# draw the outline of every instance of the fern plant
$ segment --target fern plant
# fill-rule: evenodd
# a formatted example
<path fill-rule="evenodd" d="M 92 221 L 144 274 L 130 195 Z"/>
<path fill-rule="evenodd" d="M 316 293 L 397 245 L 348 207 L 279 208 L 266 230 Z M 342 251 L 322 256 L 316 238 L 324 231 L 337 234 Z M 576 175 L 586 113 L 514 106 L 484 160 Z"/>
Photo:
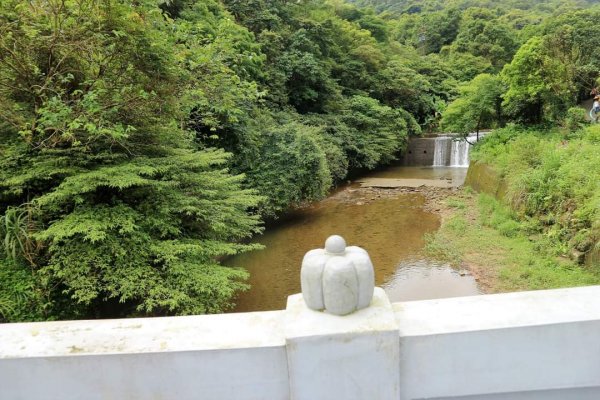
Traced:
<path fill-rule="evenodd" d="M 6 257 L 11 261 L 16 262 L 21 258 L 25 259 L 31 266 L 35 265 L 36 254 L 41 250 L 41 243 L 32 237 L 36 230 L 37 223 L 32 217 L 32 205 L 28 203 L 18 207 L 8 207 L 5 212 L 0 218 L 0 235 L 3 245 L 2 249 Z"/>

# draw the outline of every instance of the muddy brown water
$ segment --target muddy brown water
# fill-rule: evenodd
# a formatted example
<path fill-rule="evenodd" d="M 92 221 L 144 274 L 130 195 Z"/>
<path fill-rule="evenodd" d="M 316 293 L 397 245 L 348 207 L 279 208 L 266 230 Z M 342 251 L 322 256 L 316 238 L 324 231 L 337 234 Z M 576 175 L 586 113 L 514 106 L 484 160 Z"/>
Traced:
<path fill-rule="evenodd" d="M 233 257 L 225 261 L 226 265 L 244 267 L 250 272 L 250 290 L 241 294 L 236 301 L 235 312 L 259 311 L 284 309 L 287 296 L 300 292 L 300 271 L 302 258 L 308 250 L 324 246 L 325 239 L 331 234 L 341 234 L 349 244 L 361 246 L 369 252 L 375 268 L 376 285 L 384 287 L 392 302 L 480 294 L 473 276 L 461 274 L 447 265 L 428 259 L 423 252 L 426 234 L 435 232 L 440 226 L 440 217 L 423 209 L 425 198 L 419 193 L 400 193 L 392 197 L 378 197 L 365 198 L 365 193 L 355 187 L 347 186 L 326 199 L 309 207 L 295 212 L 279 225 L 268 228 L 256 241 L 264 245 L 265 249 Z M 368 176 L 413 179 L 464 179 L 467 169 L 444 168 L 392 167 L 387 170 L 374 173 Z"/>

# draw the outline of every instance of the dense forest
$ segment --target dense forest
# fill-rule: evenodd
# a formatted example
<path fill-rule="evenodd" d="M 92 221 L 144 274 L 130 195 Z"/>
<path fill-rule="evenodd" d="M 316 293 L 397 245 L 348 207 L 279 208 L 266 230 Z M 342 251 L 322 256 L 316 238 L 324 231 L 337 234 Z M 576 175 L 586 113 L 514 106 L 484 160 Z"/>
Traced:
<path fill-rule="evenodd" d="M 518 1 L 416 1 L 268 0 L 4 0 L 0 6 L 0 156 L 0 320 L 12 321 L 94 317 L 212 313 L 229 309 L 237 292 L 246 288 L 247 272 L 219 264 L 224 257 L 257 248 L 246 240 L 262 231 L 262 223 L 293 207 L 322 198 L 352 171 L 374 168 L 397 158 L 410 135 L 442 130 L 464 133 L 511 124 L 574 126 L 584 121 L 584 110 L 575 107 L 599 83 L 600 65 L 596 28 L 600 10 L 589 1 Z"/>

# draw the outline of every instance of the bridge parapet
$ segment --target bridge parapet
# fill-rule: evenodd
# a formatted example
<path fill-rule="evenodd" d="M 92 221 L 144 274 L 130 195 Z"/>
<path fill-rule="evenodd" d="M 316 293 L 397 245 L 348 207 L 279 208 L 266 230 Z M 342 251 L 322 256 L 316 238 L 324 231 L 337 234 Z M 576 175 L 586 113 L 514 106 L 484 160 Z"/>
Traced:
<path fill-rule="evenodd" d="M 421 399 L 454 400 L 527 400 L 548 399 L 597 400 L 600 396 L 600 286 L 397 303 L 391 304 L 382 289 L 376 287 L 369 306 L 344 316 L 310 309 L 300 294 L 289 297 L 286 311 L 137 319 L 51 322 L 0 325 L 0 399 L 88 400 L 187 399 L 218 400 L 363 400 L 417 400 Z"/>

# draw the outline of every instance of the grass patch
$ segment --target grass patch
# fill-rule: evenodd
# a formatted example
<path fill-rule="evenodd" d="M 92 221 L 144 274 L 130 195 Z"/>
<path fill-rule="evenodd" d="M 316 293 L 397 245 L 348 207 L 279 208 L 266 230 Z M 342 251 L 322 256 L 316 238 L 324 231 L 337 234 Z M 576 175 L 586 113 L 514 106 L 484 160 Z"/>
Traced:
<path fill-rule="evenodd" d="M 465 202 L 461 199 L 452 197 L 453 198 L 448 198 L 445 203 L 446 203 L 447 206 L 452 208 L 461 209 L 461 210 L 466 208 L 466 206 Z"/>
<path fill-rule="evenodd" d="M 487 164 L 502 175 L 507 188 L 505 199 L 513 211 L 500 210 L 488 199 L 483 200 L 484 217 L 491 215 L 496 219 L 486 222 L 491 226 L 512 237 L 525 230 L 545 236 L 549 245 L 545 249 L 554 254 L 577 251 L 589 254 L 600 242 L 600 125 L 595 124 L 575 131 L 541 130 L 512 126 L 497 130 L 483 139 L 474 149 L 472 158 Z M 511 215 L 511 211 L 518 213 L 518 217 Z"/>
<path fill-rule="evenodd" d="M 452 244 L 442 240 L 439 234 L 426 234 L 425 237 L 426 244 L 425 245 L 425 252 L 431 257 L 437 260 L 449 263 L 453 265 L 457 265 L 461 263 L 462 257 L 458 249 L 456 249 Z"/>
<path fill-rule="evenodd" d="M 561 249 L 557 248 L 554 242 L 530 235 L 531 225 L 528 221 L 519 222 L 513 212 L 489 195 L 476 195 L 464 192 L 448 199 L 446 203 L 451 211 L 451 215 L 445 219 L 439 231 L 427 237 L 426 251 L 430 257 L 450 263 L 457 267 L 466 265 L 471 268 L 486 292 L 502 292 L 524 290 L 546 289 L 600 284 L 600 272 L 598 268 L 582 267 L 569 260 L 555 256 Z M 465 207 L 451 206 L 461 204 Z"/>

